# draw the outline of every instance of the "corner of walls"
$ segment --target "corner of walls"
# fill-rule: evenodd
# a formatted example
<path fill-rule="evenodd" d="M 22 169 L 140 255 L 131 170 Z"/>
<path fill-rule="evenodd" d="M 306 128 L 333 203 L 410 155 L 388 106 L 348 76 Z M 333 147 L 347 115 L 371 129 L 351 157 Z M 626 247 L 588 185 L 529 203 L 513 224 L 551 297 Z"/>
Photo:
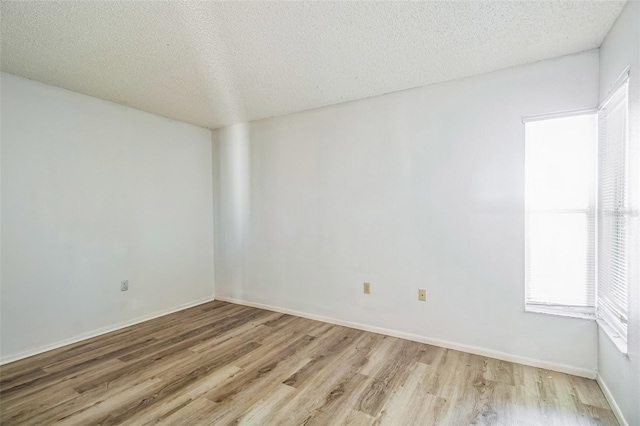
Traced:
<path fill-rule="evenodd" d="M 212 131 L 214 190 L 214 227 L 216 231 L 215 246 L 215 278 L 216 294 L 227 294 L 235 289 L 243 289 L 244 283 L 245 245 L 248 233 L 250 210 L 250 164 L 249 123 L 239 123 Z"/>
<path fill-rule="evenodd" d="M 222 228 L 219 221 L 220 207 L 220 190 L 219 179 L 220 175 L 219 146 L 219 129 L 210 129 L 211 145 L 211 163 L 212 201 L 213 205 L 211 218 L 213 225 L 213 295 L 215 299 L 217 292 L 217 288 L 216 283 L 219 282 L 217 278 L 218 270 L 216 263 L 216 259 L 220 252 L 218 245 L 218 234 Z"/>
<path fill-rule="evenodd" d="M 605 397 L 611 408 L 616 418 L 620 424 L 620 426 L 629 426 L 629 424 L 626 420 L 611 391 L 607 385 L 606 382 L 600 373 L 597 373 L 596 380 Z"/>

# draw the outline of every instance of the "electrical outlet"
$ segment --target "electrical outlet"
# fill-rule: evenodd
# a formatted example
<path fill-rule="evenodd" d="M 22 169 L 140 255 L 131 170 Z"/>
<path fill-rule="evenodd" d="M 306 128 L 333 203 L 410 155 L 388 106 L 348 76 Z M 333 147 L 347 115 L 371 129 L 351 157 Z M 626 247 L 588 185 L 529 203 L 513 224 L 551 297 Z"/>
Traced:
<path fill-rule="evenodd" d="M 125 280 L 121 282 L 121 291 L 128 291 L 129 287 L 129 281 L 127 280 Z"/>
<path fill-rule="evenodd" d="M 370 294 L 370 283 L 366 282 L 364 283 L 363 284 L 363 290 L 364 294 Z"/>
<path fill-rule="evenodd" d="M 425 302 L 426 300 L 426 290 L 424 289 L 419 289 L 418 292 L 418 300 L 421 301 Z"/>

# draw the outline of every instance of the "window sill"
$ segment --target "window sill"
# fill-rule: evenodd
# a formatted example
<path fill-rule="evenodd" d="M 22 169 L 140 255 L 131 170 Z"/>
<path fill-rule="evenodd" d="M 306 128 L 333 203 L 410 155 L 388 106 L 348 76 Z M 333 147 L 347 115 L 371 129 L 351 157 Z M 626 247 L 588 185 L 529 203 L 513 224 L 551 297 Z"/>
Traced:
<path fill-rule="evenodd" d="M 595 315 L 592 309 L 584 308 L 579 308 L 563 306 L 549 305 L 525 305 L 525 312 L 542 314 L 566 317 L 589 320 L 595 320 Z"/>
<path fill-rule="evenodd" d="M 601 319 L 597 319 L 596 321 L 599 327 L 608 337 L 616 347 L 620 350 L 622 354 L 626 355 L 628 354 L 627 341 L 620 337 L 618 333 L 604 321 Z"/>

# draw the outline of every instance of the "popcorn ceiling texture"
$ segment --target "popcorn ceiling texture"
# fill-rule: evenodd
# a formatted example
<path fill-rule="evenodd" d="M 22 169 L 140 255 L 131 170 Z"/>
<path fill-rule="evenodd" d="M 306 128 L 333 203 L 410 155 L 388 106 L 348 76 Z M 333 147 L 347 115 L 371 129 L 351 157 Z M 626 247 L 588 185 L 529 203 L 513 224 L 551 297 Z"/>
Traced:
<path fill-rule="evenodd" d="M 3 71 L 197 125 L 212 128 L 310 109 L 468 76 L 599 47 L 624 5 L 624 1 L 420 2 L 148 2 L 141 1 L 101 2 L 34 2 L 2 1 L 1 34 L 1 67 Z"/>

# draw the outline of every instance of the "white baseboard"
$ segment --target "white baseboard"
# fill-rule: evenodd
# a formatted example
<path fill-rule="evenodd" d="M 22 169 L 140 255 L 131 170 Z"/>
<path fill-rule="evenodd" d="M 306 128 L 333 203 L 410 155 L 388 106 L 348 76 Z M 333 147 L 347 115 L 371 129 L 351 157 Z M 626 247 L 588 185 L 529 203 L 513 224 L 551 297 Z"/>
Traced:
<path fill-rule="evenodd" d="M 75 337 L 5 357 L 0 360 L 0 365 L 12 362 L 108 333 L 211 301 L 218 300 L 292 315 L 333 324 L 362 330 L 432 345 L 530 366 L 569 374 L 592 379 L 596 379 L 596 371 L 524 357 L 480 347 L 452 342 L 404 332 L 318 315 L 303 312 L 234 298 L 209 296 L 205 298 L 183 304 L 178 306 L 139 317 L 133 319 L 76 336 Z M 626 425 L 619 409 L 607 387 L 598 374 L 597 379 L 605 395 L 621 424 Z"/>
<path fill-rule="evenodd" d="M 460 351 L 501 360 L 559 372 L 592 379 L 596 379 L 596 371 L 577 367 L 534 359 L 480 347 L 452 342 L 394 330 L 348 321 L 336 319 L 324 316 L 253 302 L 228 297 L 218 296 L 216 300 L 258 308 L 338 325 L 409 340 L 441 347 Z"/>
<path fill-rule="evenodd" d="M 85 333 L 79 335 L 72 338 L 67 339 L 12 355 L 0 359 L 0 365 L 2 365 L 22 359 L 75 343 L 101 335 L 144 322 L 166 315 L 202 304 L 215 300 L 214 295 L 190 302 L 174 307 L 142 316 L 113 325 L 105 327 Z"/>
<path fill-rule="evenodd" d="M 621 426 L 629 426 L 622 413 L 618 405 L 608 387 L 600 374 L 597 374 L 596 380 L 602 391 L 605 397 L 616 417 Z"/>

